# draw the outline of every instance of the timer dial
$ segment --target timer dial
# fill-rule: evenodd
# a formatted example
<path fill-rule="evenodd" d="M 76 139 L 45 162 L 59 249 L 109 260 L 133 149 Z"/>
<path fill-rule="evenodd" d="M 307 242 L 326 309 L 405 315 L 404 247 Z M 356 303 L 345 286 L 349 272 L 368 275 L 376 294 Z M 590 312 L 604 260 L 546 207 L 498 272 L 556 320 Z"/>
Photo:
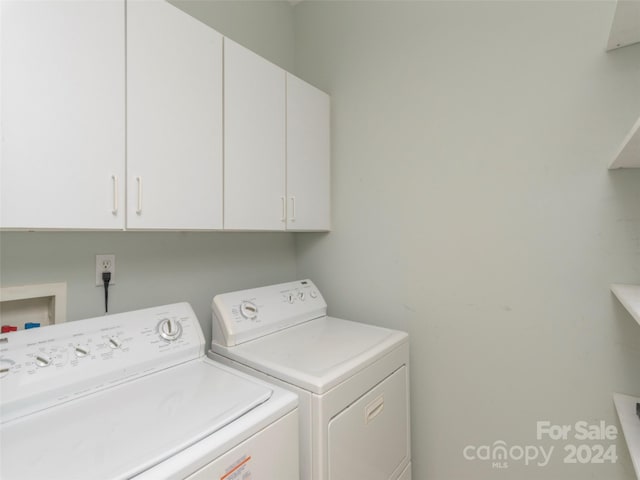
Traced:
<path fill-rule="evenodd" d="M 182 327 L 179 321 L 171 318 L 166 318 L 161 320 L 158 326 L 158 332 L 162 338 L 168 341 L 175 341 L 181 336 L 182 332 Z"/>
<path fill-rule="evenodd" d="M 247 319 L 252 320 L 256 318 L 258 314 L 258 308 L 253 302 L 249 301 L 243 301 L 240 305 L 240 312 L 243 317 Z"/>

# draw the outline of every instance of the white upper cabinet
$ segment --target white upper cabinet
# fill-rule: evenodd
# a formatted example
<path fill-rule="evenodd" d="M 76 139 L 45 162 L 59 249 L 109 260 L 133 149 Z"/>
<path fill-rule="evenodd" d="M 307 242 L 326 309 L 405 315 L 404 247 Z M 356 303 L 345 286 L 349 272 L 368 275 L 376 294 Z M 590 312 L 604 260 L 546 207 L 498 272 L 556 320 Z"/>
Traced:
<path fill-rule="evenodd" d="M 622 143 L 618 149 L 614 158 L 610 165 L 609 169 L 626 168 L 640 168 L 640 117 L 625 137 Z"/>
<path fill-rule="evenodd" d="M 2 141 L 0 181 L 0 228 L 121 229 L 124 225 L 125 87 L 125 1 L 1 1 L 0 5 L 1 29 L 1 129 Z"/>
<path fill-rule="evenodd" d="M 297 231 L 328 230 L 330 226 L 330 126 L 330 100 L 328 95 L 288 73 L 242 46 L 225 38 L 224 56 L 225 70 L 224 76 L 225 182 L 224 220 L 225 230 L 293 230 Z"/>
<path fill-rule="evenodd" d="M 317 231 L 330 229 L 330 183 L 329 96 L 219 33 L 164 0 L 45 0 L 0 0 L 1 92 L 0 229 L 197 230 Z"/>
<path fill-rule="evenodd" d="M 634 44 L 640 42 L 640 1 L 636 0 L 618 0 L 613 18 L 606 50 L 612 50 Z"/>
<path fill-rule="evenodd" d="M 285 71 L 235 42 L 224 38 L 224 132 L 225 137 L 224 152 L 224 228 L 234 230 L 284 230 L 286 226 L 285 157 Z"/>
<path fill-rule="evenodd" d="M 222 159 L 222 36 L 207 26 L 163 0 L 130 0 L 127 4 L 127 176 L 128 182 L 127 229 L 170 229 L 175 230 L 222 229 L 223 176 Z"/>
<path fill-rule="evenodd" d="M 287 229 L 300 231 L 311 230 L 330 230 L 330 96 L 292 75 L 287 74 L 287 150 L 286 154 L 287 172 Z"/>

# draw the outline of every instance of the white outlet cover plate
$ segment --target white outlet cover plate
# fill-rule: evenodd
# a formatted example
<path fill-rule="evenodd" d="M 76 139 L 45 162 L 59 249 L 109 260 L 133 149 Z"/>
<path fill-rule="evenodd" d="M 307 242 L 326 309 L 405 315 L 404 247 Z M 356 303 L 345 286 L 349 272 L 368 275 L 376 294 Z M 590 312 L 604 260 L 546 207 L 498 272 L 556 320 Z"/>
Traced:
<path fill-rule="evenodd" d="M 103 262 L 108 261 L 112 267 L 110 269 L 111 273 L 111 278 L 109 286 L 115 285 L 115 254 L 96 254 L 95 271 L 95 278 L 96 286 L 103 286 L 102 274 L 104 270 L 103 267 Z"/>

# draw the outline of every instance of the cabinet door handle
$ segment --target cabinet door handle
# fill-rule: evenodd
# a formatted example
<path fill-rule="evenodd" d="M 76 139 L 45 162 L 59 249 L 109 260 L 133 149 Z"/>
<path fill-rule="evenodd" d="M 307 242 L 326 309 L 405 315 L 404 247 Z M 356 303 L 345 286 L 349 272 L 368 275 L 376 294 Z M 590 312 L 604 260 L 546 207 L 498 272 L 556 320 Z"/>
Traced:
<path fill-rule="evenodd" d="M 295 196 L 291 196 L 290 198 L 291 202 L 291 215 L 290 220 L 291 222 L 295 222 L 296 221 L 295 201 Z"/>
<path fill-rule="evenodd" d="M 116 175 L 112 175 L 112 182 L 113 192 L 112 190 L 113 198 L 113 206 L 112 213 L 113 215 L 117 215 L 118 211 L 118 179 Z"/>
<path fill-rule="evenodd" d="M 136 177 L 136 178 L 138 190 L 137 193 L 138 193 L 137 198 L 137 205 L 136 214 L 140 215 L 142 212 L 142 178 L 140 176 Z"/>
<path fill-rule="evenodd" d="M 281 196 L 282 213 L 281 220 L 282 222 L 286 222 L 286 198 L 285 196 Z"/>

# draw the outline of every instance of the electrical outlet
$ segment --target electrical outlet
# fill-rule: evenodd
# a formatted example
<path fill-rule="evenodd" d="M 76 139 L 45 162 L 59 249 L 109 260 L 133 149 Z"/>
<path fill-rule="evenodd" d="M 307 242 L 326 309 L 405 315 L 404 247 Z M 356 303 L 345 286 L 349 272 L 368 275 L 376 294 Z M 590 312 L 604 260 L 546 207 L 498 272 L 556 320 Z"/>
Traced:
<path fill-rule="evenodd" d="M 96 286 L 103 286 L 102 273 L 107 272 L 111 272 L 111 277 L 109 285 L 111 286 L 115 284 L 115 254 L 97 254 L 96 257 Z"/>

